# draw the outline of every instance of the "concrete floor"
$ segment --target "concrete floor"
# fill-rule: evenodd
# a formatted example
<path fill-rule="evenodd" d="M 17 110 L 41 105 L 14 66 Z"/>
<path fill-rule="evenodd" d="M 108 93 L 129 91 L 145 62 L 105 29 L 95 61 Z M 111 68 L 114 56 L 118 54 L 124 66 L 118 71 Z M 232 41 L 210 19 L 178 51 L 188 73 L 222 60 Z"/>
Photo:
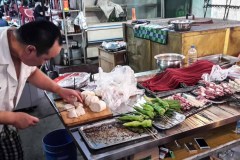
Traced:
<path fill-rule="evenodd" d="M 36 126 L 21 130 L 19 132 L 22 141 L 22 145 L 24 152 L 24 160 L 43 160 L 46 158 L 45 157 L 42 145 L 43 145 L 42 141 L 43 137 L 54 130 L 59 129 L 64 127 L 58 116 L 56 115 L 54 110 L 51 106 L 49 102 L 42 91 L 39 92 L 42 92 L 39 101 L 39 102 L 36 108 L 29 109 L 25 109 L 21 110 L 23 111 L 30 114 L 40 118 L 49 115 L 51 115 L 47 117 L 42 119 L 40 119 L 40 121 Z M 78 158 L 79 160 L 83 159 L 79 151 L 78 152 Z"/>

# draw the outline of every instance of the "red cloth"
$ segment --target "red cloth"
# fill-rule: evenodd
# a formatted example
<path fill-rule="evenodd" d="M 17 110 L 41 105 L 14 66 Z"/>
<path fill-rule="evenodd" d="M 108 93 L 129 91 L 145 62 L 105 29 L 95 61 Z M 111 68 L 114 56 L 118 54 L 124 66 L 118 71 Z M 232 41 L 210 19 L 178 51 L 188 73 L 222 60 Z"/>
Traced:
<path fill-rule="evenodd" d="M 166 69 L 163 73 L 158 74 L 152 78 L 142 82 L 140 82 L 141 85 L 150 90 L 155 92 L 158 91 L 166 91 L 175 89 L 179 87 L 180 83 L 183 83 L 189 86 L 195 85 L 200 79 L 201 81 L 201 77 L 203 73 L 210 73 L 214 64 L 212 62 L 205 60 L 199 60 L 188 67 L 182 68 L 170 68 Z"/>

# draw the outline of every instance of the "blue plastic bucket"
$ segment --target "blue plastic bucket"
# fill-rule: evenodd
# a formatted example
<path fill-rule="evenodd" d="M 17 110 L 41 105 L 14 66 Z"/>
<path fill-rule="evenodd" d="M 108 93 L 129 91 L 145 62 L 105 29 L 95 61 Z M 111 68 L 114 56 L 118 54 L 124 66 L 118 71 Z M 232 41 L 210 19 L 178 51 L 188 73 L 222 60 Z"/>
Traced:
<path fill-rule="evenodd" d="M 58 129 L 47 134 L 43 139 L 43 149 L 45 153 L 46 160 L 77 160 L 77 154 L 76 147 L 71 136 L 68 133 L 66 129 Z"/>

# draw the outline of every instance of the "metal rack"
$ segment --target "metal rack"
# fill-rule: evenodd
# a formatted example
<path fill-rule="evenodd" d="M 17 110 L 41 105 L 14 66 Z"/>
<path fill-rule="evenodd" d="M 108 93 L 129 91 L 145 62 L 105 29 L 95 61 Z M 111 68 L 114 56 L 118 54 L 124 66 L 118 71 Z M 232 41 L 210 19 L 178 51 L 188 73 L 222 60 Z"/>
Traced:
<path fill-rule="evenodd" d="M 210 0 L 204 0 L 204 4 L 203 8 L 205 8 L 204 14 L 204 18 L 206 17 L 206 13 L 208 8 L 216 7 L 217 8 L 223 8 L 225 9 L 224 12 L 223 20 L 227 20 L 228 18 L 230 8 L 231 9 L 240 9 L 240 6 L 232 5 L 231 6 L 232 0 L 226 0 L 226 1 L 225 5 L 211 4 L 209 4 Z"/>
<path fill-rule="evenodd" d="M 67 28 L 68 27 L 67 24 L 66 17 L 65 13 L 78 13 L 82 11 L 83 11 L 84 14 L 84 4 L 83 0 L 80 0 L 78 8 L 80 9 L 74 9 L 64 10 L 63 1 L 64 0 L 60 0 L 60 3 L 63 16 L 63 26 L 64 24 L 63 34 L 65 37 L 67 49 L 67 54 L 69 61 L 69 65 L 70 65 L 72 61 L 78 60 L 82 60 L 86 65 L 87 61 L 87 49 L 86 51 L 87 41 L 86 35 L 87 30 L 81 30 L 81 32 L 77 33 L 68 33 Z M 81 36 L 80 50 L 82 55 L 81 58 L 76 58 L 78 59 L 72 58 L 72 56 L 70 54 L 70 45 L 69 36 Z"/>

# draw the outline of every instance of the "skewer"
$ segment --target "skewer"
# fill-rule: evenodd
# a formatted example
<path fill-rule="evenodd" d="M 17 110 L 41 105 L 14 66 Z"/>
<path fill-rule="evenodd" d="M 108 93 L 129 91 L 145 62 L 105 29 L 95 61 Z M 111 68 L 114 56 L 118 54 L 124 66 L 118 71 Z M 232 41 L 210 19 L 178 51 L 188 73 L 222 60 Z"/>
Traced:
<path fill-rule="evenodd" d="M 74 90 L 76 90 L 76 86 L 75 77 L 74 78 Z"/>
<path fill-rule="evenodd" d="M 165 119 L 171 123 L 172 125 L 176 125 L 170 121 L 172 120 L 170 119 L 173 119 L 177 121 L 179 123 L 181 122 L 177 119 L 173 117 L 171 117 L 171 118 L 167 116 L 162 116 L 166 118 Z"/>
<path fill-rule="evenodd" d="M 210 121 L 214 121 L 213 120 L 203 113 L 198 113 L 198 114 L 207 119 Z"/>
<path fill-rule="evenodd" d="M 155 134 L 151 129 L 147 128 L 145 128 L 150 134 L 153 138 L 154 139 L 156 140 L 160 138 L 156 135 Z"/>
<path fill-rule="evenodd" d="M 62 112 L 70 110 L 75 108 L 76 107 L 73 107 L 59 111 L 57 111 L 53 113 L 46 115 L 45 115 L 41 117 L 39 117 L 39 119 L 43 119 L 56 114 L 60 114 Z"/>
<path fill-rule="evenodd" d="M 232 114 L 230 115 L 234 115 L 235 114 L 223 108 L 221 107 L 223 106 L 218 105 L 218 108 L 226 112 Z"/>
<path fill-rule="evenodd" d="M 173 123 L 168 119 L 164 116 L 163 116 L 160 118 L 164 121 L 165 125 L 166 123 L 170 123 L 173 127 L 175 124 Z"/>
<path fill-rule="evenodd" d="M 158 139 L 147 129 L 146 128 L 147 131 L 154 140 Z"/>
<path fill-rule="evenodd" d="M 189 122 L 194 126 L 198 126 L 198 124 L 197 124 L 191 119 L 190 118 L 189 116 L 188 121 Z"/>

